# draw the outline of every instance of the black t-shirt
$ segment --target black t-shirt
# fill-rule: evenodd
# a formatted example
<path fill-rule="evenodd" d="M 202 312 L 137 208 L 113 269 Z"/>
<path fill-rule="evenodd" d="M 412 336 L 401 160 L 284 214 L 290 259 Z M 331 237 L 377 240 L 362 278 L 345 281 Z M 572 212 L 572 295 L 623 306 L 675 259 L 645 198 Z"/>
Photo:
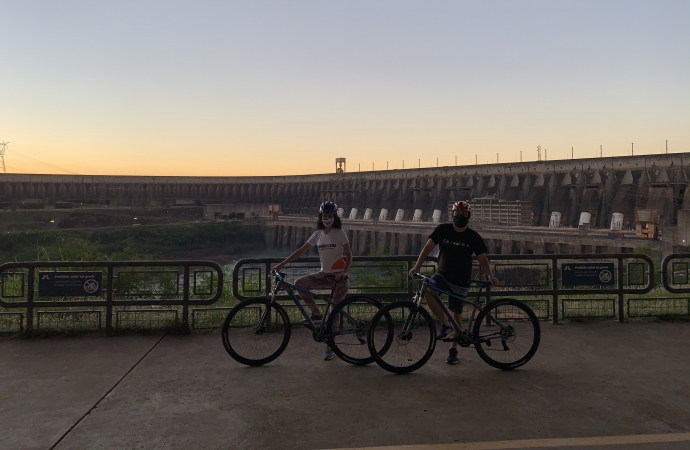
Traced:
<path fill-rule="evenodd" d="M 448 282 L 462 286 L 467 286 L 471 276 L 473 254 L 479 255 L 487 252 L 487 248 L 481 236 L 475 231 L 468 227 L 462 232 L 456 232 L 452 224 L 448 223 L 439 225 L 432 233 L 429 237 L 435 244 L 439 245 L 438 272 L 446 278 Z"/>

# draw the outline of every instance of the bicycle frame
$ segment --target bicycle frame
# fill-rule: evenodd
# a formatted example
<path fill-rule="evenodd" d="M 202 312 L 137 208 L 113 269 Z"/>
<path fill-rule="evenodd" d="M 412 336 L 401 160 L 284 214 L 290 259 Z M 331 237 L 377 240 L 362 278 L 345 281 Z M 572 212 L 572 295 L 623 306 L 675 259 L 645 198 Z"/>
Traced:
<path fill-rule="evenodd" d="M 430 289 L 436 291 L 439 295 L 437 295 L 431 292 L 434 299 L 441 308 L 444 314 L 455 328 L 463 333 L 463 329 L 457 322 L 449 310 L 441 300 L 439 294 L 445 294 L 462 302 L 472 305 L 474 308 L 467 326 L 468 338 L 472 337 L 468 335 L 471 329 L 478 311 L 483 312 L 488 320 L 502 328 L 506 327 L 489 313 L 487 313 L 479 302 L 464 298 L 439 288 L 433 279 L 420 274 L 423 280 L 422 285 L 415 295 L 413 301 L 417 307 L 421 307 L 421 302 L 424 297 L 424 293 Z M 469 281 L 480 286 L 479 291 L 476 297 L 478 301 L 484 288 L 488 291 L 490 290 L 490 285 L 473 280 Z M 404 326 L 403 333 L 408 333 L 410 325 L 414 319 L 414 315 L 410 314 L 407 321 Z M 489 340 L 485 337 L 482 341 Z"/>
<path fill-rule="evenodd" d="M 345 334 L 349 334 L 349 332 L 344 332 L 336 331 L 326 335 L 325 331 L 326 321 L 331 308 L 335 306 L 331 299 L 336 286 L 335 282 L 328 297 L 328 298 L 305 289 L 286 281 L 284 275 L 277 272 L 274 276 L 274 284 L 269 296 L 271 303 L 275 302 L 277 294 L 281 289 L 287 292 L 303 316 L 308 322 L 308 327 L 320 338 L 339 336 Z M 326 301 L 326 305 L 320 327 L 317 327 L 306 310 L 301 303 L 301 298 L 294 292 L 295 290 L 309 294 L 313 297 Z M 270 303 L 269 306 L 264 312 L 260 320 L 260 327 L 262 327 L 270 313 Z M 355 322 L 354 318 L 344 311 L 340 312 L 350 321 Z"/>

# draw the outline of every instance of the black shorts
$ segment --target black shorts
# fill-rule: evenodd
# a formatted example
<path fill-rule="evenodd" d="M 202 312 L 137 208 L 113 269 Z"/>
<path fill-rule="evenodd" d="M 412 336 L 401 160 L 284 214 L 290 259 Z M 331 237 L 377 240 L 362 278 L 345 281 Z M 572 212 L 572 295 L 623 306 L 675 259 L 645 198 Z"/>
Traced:
<path fill-rule="evenodd" d="M 431 278 L 437 282 L 438 288 L 458 296 L 462 298 L 466 298 L 469 290 L 469 283 L 465 286 L 450 283 L 441 274 L 437 272 Z M 453 312 L 460 314 L 462 313 L 464 303 L 460 299 L 448 296 L 448 309 Z"/>

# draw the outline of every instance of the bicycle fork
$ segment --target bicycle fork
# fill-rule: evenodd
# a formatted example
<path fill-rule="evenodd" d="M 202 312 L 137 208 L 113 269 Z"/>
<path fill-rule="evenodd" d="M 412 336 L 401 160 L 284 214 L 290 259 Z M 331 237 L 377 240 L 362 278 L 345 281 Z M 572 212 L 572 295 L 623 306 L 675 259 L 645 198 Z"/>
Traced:
<path fill-rule="evenodd" d="M 418 291 L 413 300 L 415 307 L 411 308 L 410 313 L 407 317 L 402 329 L 400 336 L 401 340 L 402 339 L 410 340 L 412 336 L 412 330 L 414 321 L 417 315 L 417 308 L 421 307 L 421 302 L 422 296 Z"/>
<path fill-rule="evenodd" d="M 277 282 L 268 297 L 269 302 L 267 306 L 262 313 L 259 321 L 255 331 L 256 334 L 262 334 L 265 332 L 267 324 L 270 325 L 270 318 L 271 306 L 275 298 L 278 288 Z"/>

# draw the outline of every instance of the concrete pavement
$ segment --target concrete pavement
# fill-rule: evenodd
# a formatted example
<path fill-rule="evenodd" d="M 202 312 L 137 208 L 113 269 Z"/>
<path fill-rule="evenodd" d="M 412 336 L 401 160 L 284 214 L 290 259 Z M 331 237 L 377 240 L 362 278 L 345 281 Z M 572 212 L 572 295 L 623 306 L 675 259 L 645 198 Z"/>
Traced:
<path fill-rule="evenodd" d="M 322 361 L 323 345 L 314 342 L 307 330 L 295 329 L 286 352 L 275 362 L 260 368 L 243 367 L 226 355 L 218 333 L 187 336 L 135 336 L 0 340 L 0 449 L 161 449 L 274 449 L 357 448 L 419 445 L 456 450 L 463 443 L 531 440 L 615 436 L 690 434 L 690 323 L 602 323 L 554 325 L 544 323 L 541 347 L 532 362 L 513 372 L 501 372 L 483 363 L 472 349 L 462 349 L 458 366 L 445 365 L 445 345 L 439 345 L 433 358 L 420 371 L 404 376 L 392 375 L 375 366 L 355 367 L 338 360 Z M 666 443 L 660 440 L 635 444 L 622 442 L 614 448 L 690 449 L 690 440 Z M 594 448 L 576 441 L 548 448 Z"/>

